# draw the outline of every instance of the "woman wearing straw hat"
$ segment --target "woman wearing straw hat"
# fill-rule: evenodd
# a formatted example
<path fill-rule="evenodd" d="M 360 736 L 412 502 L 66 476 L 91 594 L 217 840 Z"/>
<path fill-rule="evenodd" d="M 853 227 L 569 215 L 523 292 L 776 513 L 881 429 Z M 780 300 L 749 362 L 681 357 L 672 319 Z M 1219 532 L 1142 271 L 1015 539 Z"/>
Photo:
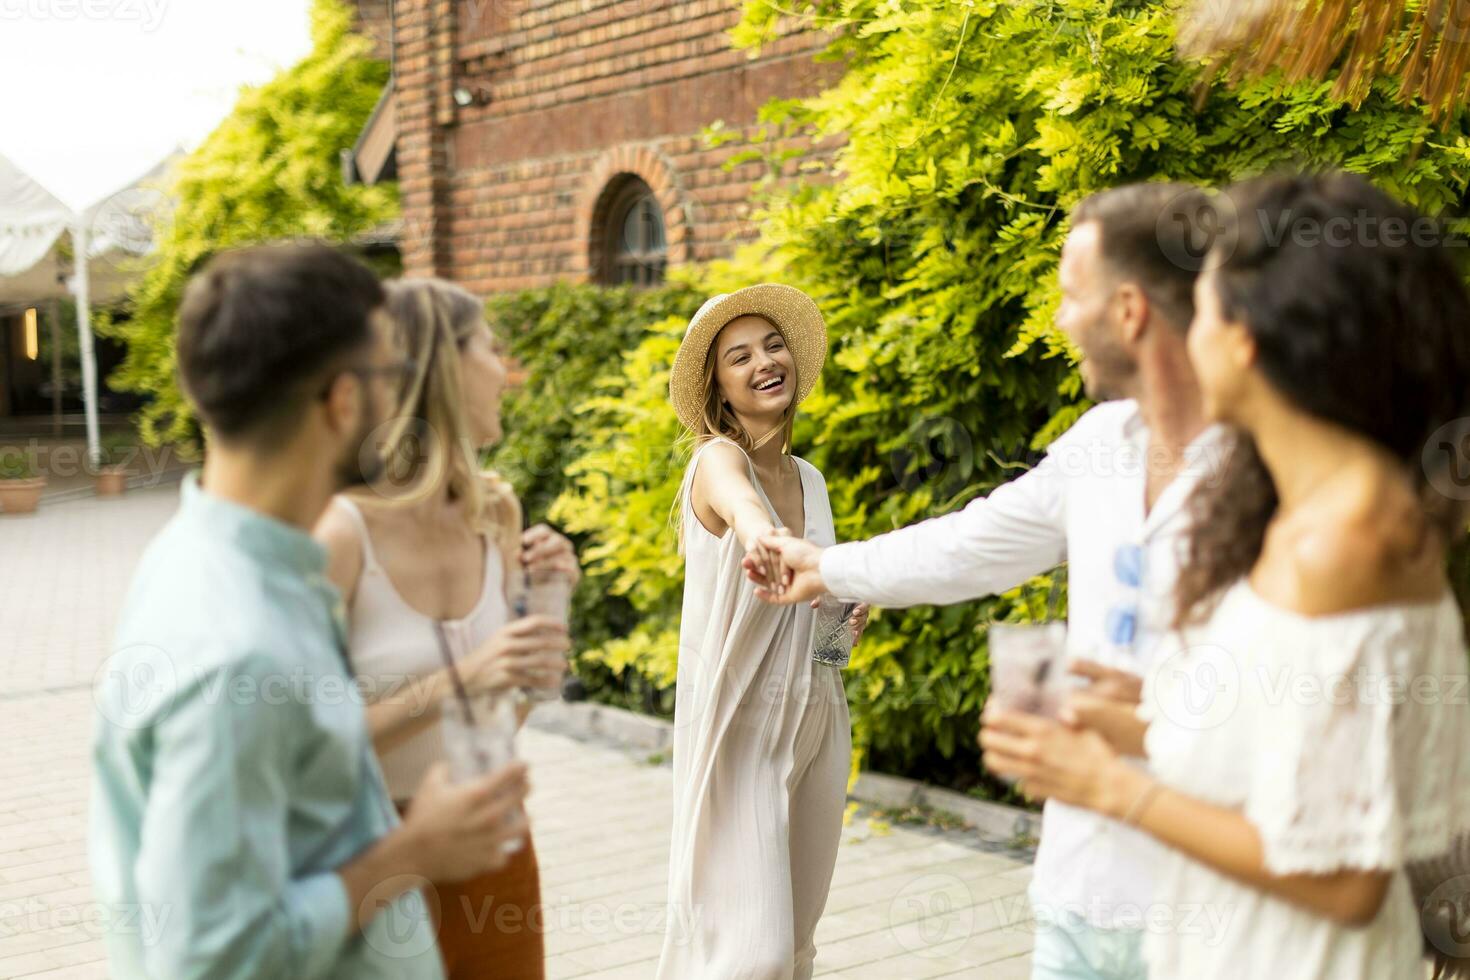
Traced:
<path fill-rule="evenodd" d="M 692 317 L 669 380 L 671 401 L 696 445 L 677 502 L 680 545 L 687 562 L 676 692 L 674 760 L 675 794 L 669 880 L 670 914 L 658 980 L 785 980 L 813 975 L 814 933 L 824 907 L 839 844 L 850 758 L 850 727 L 840 667 L 813 661 L 813 607 L 768 605 L 757 600 L 742 570 L 742 561 L 772 563 L 775 555 L 758 544 L 764 534 L 787 533 L 828 545 L 836 541 L 825 479 L 813 465 L 789 454 L 796 408 L 816 384 L 826 355 L 826 328 L 815 302 L 794 287 L 766 283 L 712 298 Z M 849 622 L 855 642 L 862 632 L 867 609 L 858 606 Z"/>

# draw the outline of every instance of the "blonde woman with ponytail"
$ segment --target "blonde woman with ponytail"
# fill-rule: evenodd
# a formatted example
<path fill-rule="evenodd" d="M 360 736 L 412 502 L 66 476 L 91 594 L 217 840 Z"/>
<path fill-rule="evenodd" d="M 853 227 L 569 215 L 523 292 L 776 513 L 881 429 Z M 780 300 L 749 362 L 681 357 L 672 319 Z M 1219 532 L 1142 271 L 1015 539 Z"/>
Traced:
<path fill-rule="evenodd" d="M 438 707 L 453 690 L 447 657 L 471 693 L 507 692 L 526 687 L 560 688 L 570 642 L 564 625 L 541 615 L 512 619 L 513 598 L 526 572 L 556 569 L 575 580 L 579 574 L 571 542 L 542 525 L 522 533 L 521 507 L 509 485 L 479 466 L 479 452 L 502 439 L 500 403 L 508 376 L 479 299 L 448 281 L 413 279 L 387 282 L 388 305 L 414 366 L 403 385 L 394 418 L 376 434 L 388 460 L 383 477 L 366 489 L 337 497 L 316 530 L 329 552 L 328 573 L 347 601 L 349 658 L 367 696 L 369 725 L 390 793 L 402 809 L 429 767 L 446 760 Z M 525 843 L 501 870 L 449 887 L 440 886 L 429 907 L 438 909 L 440 946 L 449 979 L 495 977 L 534 980 L 544 975 L 539 872 L 528 828 Z M 514 917 L 500 914 L 506 905 L 519 909 Z"/>
<path fill-rule="evenodd" d="M 668 925 L 658 980 L 792 980 L 813 975 L 816 927 L 826 902 L 840 838 L 850 760 L 850 726 L 840 667 L 813 660 L 813 607 L 769 605 L 757 600 L 741 563 L 772 563 L 775 554 L 759 542 L 771 533 L 788 534 L 826 545 L 836 543 L 824 476 L 790 451 L 796 409 L 816 384 L 826 353 L 826 329 L 815 302 L 791 286 L 764 284 L 712 298 L 693 317 L 671 373 L 671 401 L 695 444 L 676 509 L 686 569 L 676 691 L 674 761 L 675 795 L 670 864 Z M 855 641 L 862 631 L 867 609 L 859 607 L 848 622 Z"/>

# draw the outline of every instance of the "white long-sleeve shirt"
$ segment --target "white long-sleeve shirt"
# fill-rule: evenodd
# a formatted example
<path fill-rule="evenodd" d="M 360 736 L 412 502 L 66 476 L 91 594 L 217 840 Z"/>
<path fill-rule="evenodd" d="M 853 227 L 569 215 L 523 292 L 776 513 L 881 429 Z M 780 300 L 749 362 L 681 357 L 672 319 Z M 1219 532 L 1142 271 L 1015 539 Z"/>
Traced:
<path fill-rule="evenodd" d="M 1094 407 L 1056 440 L 1038 466 L 959 511 L 870 539 L 831 547 L 823 553 L 820 572 L 830 593 L 888 607 L 954 603 L 1004 591 L 1066 559 L 1069 564 L 1067 651 L 1143 675 L 1172 619 L 1174 585 L 1179 569 L 1187 524 L 1186 500 L 1200 481 L 1218 474 L 1225 446 L 1219 427 L 1207 428 L 1186 450 L 1186 464 L 1145 515 L 1148 434 L 1135 400 L 1119 400 Z M 1089 811 L 1050 802 L 1046 803 L 1031 896 L 1053 918 L 1070 910 L 1100 928 L 1140 928 L 1154 898 L 1149 871 L 1159 858 L 1158 844 L 1139 832 Z M 1133 587 L 1117 568 L 1130 559 L 1119 550 L 1142 557 L 1141 585 Z M 1131 642 L 1121 640 L 1116 622 L 1132 608 L 1136 625 Z"/>

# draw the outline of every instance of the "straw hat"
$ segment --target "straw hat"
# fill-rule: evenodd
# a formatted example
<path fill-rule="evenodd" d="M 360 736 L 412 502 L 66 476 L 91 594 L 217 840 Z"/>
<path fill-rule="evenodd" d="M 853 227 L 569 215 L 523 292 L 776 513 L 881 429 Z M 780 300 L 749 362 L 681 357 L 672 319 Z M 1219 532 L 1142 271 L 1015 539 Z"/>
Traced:
<path fill-rule="evenodd" d="M 756 315 L 766 319 L 780 330 L 795 361 L 798 383 L 794 403 L 799 404 L 811 393 L 821 373 L 827 352 L 827 333 L 822 315 L 815 302 L 800 290 L 783 284 L 766 283 L 747 287 L 732 293 L 716 295 L 705 302 L 692 318 L 675 359 L 670 378 L 670 399 L 682 424 L 693 432 L 702 418 L 704 398 L 703 379 L 709 350 L 719 332 L 732 321 L 741 316 Z"/>

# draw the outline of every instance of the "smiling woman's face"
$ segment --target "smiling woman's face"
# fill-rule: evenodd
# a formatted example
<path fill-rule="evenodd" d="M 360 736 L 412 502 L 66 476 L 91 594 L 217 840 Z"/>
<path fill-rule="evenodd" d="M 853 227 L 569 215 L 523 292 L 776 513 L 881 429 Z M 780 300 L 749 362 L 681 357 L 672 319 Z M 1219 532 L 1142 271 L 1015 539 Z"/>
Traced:
<path fill-rule="evenodd" d="M 716 360 L 715 382 L 722 398 L 737 415 L 748 418 L 779 417 L 790 405 L 795 395 L 796 377 L 794 360 L 781 333 L 768 321 L 758 316 L 748 315 L 737 318 L 726 325 L 716 337 L 713 349 Z"/>
<path fill-rule="evenodd" d="M 1197 279 L 1195 286 L 1195 314 L 1188 332 L 1186 349 L 1198 382 L 1206 416 L 1215 421 L 1236 422 L 1238 409 L 1249 397 L 1251 376 L 1255 373 L 1255 342 L 1246 326 L 1227 319 L 1219 293 L 1217 268 L 1212 260 Z"/>

